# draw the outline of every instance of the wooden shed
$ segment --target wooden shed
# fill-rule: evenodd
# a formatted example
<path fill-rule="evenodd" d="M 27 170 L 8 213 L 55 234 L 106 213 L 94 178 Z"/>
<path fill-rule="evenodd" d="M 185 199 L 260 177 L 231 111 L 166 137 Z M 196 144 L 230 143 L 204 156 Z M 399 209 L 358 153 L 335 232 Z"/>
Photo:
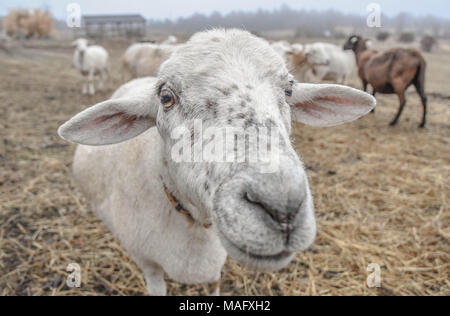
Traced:
<path fill-rule="evenodd" d="M 136 14 L 131 14 L 129 15 L 84 15 L 82 21 L 86 37 L 96 38 L 115 37 L 145 37 L 147 20 L 142 15 Z"/>

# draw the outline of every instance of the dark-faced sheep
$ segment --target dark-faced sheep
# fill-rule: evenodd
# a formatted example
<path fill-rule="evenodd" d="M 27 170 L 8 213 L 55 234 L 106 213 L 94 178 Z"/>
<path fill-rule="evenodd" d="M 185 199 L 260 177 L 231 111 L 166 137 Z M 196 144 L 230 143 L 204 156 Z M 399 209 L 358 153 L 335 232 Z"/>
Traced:
<path fill-rule="evenodd" d="M 376 93 L 389 94 L 397 94 L 400 104 L 398 112 L 394 119 L 390 124 L 391 126 L 396 125 L 401 115 L 406 103 L 405 92 L 409 86 L 414 85 L 421 98 L 423 109 L 423 118 L 419 128 L 425 127 L 427 110 L 427 97 L 425 93 L 425 81 L 426 63 L 419 51 L 413 49 L 399 48 L 390 49 L 384 52 L 368 49 L 366 43 L 368 41 L 363 39 L 359 36 L 351 36 L 344 46 L 344 49 L 352 50 L 355 54 L 358 68 L 358 73 L 363 85 L 365 92 L 369 83 L 372 87 L 374 97 Z"/>

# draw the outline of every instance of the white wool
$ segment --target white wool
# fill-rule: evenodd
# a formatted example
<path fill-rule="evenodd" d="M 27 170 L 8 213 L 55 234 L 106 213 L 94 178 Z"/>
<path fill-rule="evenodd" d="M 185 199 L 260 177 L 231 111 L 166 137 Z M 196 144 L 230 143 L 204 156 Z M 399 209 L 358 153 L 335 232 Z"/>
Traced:
<path fill-rule="evenodd" d="M 171 35 L 166 39 L 166 40 L 161 43 L 161 44 L 166 45 L 171 45 L 176 44 L 178 40 L 175 36 Z"/>
<path fill-rule="evenodd" d="M 346 51 L 341 47 L 330 43 L 312 43 L 314 44 L 309 44 L 304 47 L 303 53 L 307 58 L 308 61 L 307 66 L 315 75 L 313 82 L 320 82 L 323 80 L 329 80 L 341 84 L 346 84 L 356 65 L 355 57 L 352 52 Z"/>
<path fill-rule="evenodd" d="M 156 76 L 162 63 L 168 59 L 178 46 L 177 45 L 145 43 L 134 43 L 127 49 L 122 58 L 122 64 L 124 81 L 131 79 L 149 76 Z"/>

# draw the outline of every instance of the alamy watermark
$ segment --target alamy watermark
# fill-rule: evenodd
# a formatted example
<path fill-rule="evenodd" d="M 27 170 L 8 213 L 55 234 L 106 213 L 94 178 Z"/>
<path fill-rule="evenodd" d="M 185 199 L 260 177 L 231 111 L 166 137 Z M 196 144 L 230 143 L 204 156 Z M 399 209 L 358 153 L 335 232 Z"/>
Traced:
<path fill-rule="evenodd" d="M 80 28 L 81 26 L 81 6 L 77 3 L 69 3 L 66 8 L 67 14 L 67 16 L 66 23 L 69 28 Z"/>
<path fill-rule="evenodd" d="M 367 272 L 371 272 L 368 276 L 366 280 L 367 286 L 370 288 L 380 288 L 381 286 L 381 270 L 379 265 L 375 263 L 370 263 L 367 268 Z"/>
<path fill-rule="evenodd" d="M 80 288 L 81 286 L 81 267 L 76 263 L 71 263 L 67 265 L 66 271 L 71 273 L 68 276 L 66 281 L 66 285 L 70 288 Z"/>
<path fill-rule="evenodd" d="M 367 22 L 367 26 L 371 28 L 376 28 L 374 27 L 380 28 L 381 26 L 381 5 L 377 3 L 371 3 L 367 5 L 366 10 L 369 14 L 366 21 Z"/>
<path fill-rule="evenodd" d="M 253 164 L 258 167 L 261 173 L 272 173 L 279 171 L 280 155 L 280 141 L 282 138 L 277 129 L 264 126 L 243 128 L 239 128 L 231 126 L 223 126 L 219 127 L 215 126 L 203 128 L 203 120 L 194 120 L 191 129 L 184 125 L 175 128 L 171 133 L 171 137 L 175 142 L 171 149 L 171 156 L 173 161 L 177 163 L 244 163 Z"/>

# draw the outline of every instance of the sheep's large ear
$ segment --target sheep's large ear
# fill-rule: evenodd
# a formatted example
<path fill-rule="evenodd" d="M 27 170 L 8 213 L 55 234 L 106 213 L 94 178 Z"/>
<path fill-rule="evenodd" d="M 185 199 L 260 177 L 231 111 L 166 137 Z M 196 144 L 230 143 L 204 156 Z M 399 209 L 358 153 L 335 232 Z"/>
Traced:
<path fill-rule="evenodd" d="M 376 104 L 375 98 L 364 92 L 346 86 L 326 84 L 307 84 L 295 83 L 292 95 L 287 101 L 291 105 L 293 114 L 293 119 L 299 122 L 312 126 L 333 126 L 352 121 L 364 115 L 373 110 Z"/>
<path fill-rule="evenodd" d="M 58 129 L 58 133 L 62 138 L 74 143 L 95 146 L 114 144 L 128 140 L 137 136 L 154 126 L 159 104 L 156 96 L 146 96 L 140 96 L 126 97 L 108 100 L 93 106 L 76 115 L 64 124 Z"/>

